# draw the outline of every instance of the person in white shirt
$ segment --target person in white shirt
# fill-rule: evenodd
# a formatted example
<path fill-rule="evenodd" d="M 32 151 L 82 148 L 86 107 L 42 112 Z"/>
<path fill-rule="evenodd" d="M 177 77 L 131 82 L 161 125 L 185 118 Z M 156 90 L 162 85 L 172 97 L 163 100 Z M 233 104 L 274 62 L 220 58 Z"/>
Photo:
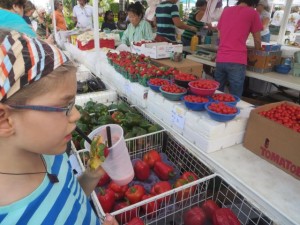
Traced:
<path fill-rule="evenodd" d="M 279 9 L 275 11 L 271 22 L 271 25 L 276 26 L 281 26 L 281 24 L 284 12 L 283 7 L 280 7 Z"/>
<path fill-rule="evenodd" d="M 271 16 L 269 10 L 270 12 L 270 6 L 269 8 L 268 0 L 260 0 L 256 8 L 256 9 L 260 16 L 261 21 L 263 26 L 263 30 L 261 32 L 261 41 L 269 43 L 270 41 L 270 34 L 269 25 Z"/>
<path fill-rule="evenodd" d="M 93 10 L 92 6 L 88 5 L 87 2 L 89 1 L 85 0 L 79 0 L 78 2 L 79 4 L 73 7 L 73 19 L 76 24 L 76 27 L 83 29 L 91 29 L 93 26 L 93 20 L 92 22 L 93 14 Z"/>
<path fill-rule="evenodd" d="M 291 12 L 288 18 L 288 22 L 287 24 L 286 31 L 289 31 L 290 33 L 294 33 L 297 27 L 298 22 L 300 18 L 299 12 L 299 8 L 298 6 L 294 6 L 293 8 L 292 6 Z"/>

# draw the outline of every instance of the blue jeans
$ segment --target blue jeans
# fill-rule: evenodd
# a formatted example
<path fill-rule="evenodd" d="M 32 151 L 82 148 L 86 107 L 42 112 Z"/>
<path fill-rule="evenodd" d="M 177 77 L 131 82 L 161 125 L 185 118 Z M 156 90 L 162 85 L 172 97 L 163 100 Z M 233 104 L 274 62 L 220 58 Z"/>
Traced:
<path fill-rule="evenodd" d="M 183 46 L 190 46 L 190 44 L 191 40 L 189 40 L 183 37 L 181 37 L 181 41 Z"/>
<path fill-rule="evenodd" d="M 235 96 L 241 97 L 241 96 L 243 92 L 243 88 L 246 72 L 246 65 L 242 64 L 234 63 L 220 63 L 216 62 L 216 68 L 214 76 L 216 81 L 218 81 L 220 84 L 219 90 L 223 92 L 227 83 L 229 83 L 229 90 L 230 94 L 237 95 Z"/>
<path fill-rule="evenodd" d="M 266 42 L 269 43 L 270 41 L 270 36 L 271 36 L 269 32 L 268 34 L 261 36 L 261 40 L 262 42 Z"/>

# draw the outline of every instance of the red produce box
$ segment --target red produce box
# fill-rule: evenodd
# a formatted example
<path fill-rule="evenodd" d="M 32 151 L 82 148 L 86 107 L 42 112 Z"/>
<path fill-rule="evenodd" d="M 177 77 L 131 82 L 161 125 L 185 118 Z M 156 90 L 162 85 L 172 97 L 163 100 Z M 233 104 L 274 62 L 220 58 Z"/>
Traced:
<path fill-rule="evenodd" d="M 276 107 L 284 103 L 300 108 L 300 105 L 289 102 L 283 101 L 281 102 L 273 103 L 261 106 L 251 111 L 250 116 L 248 120 L 246 131 L 244 139 L 244 147 L 281 169 L 298 179 L 300 179 L 300 133 L 279 123 L 274 121 L 259 114 L 259 112 L 266 111 Z M 299 124 L 300 123 L 300 119 L 298 119 Z"/>
<path fill-rule="evenodd" d="M 100 39 L 99 42 L 100 48 L 106 47 L 107 48 L 115 49 L 115 41 L 112 39 Z M 95 47 L 94 44 L 94 40 L 90 40 L 87 44 L 83 45 L 81 41 L 77 40 L 77 45 L 79 49 L 84 50 L 90 50 L 94 48 Z"/>

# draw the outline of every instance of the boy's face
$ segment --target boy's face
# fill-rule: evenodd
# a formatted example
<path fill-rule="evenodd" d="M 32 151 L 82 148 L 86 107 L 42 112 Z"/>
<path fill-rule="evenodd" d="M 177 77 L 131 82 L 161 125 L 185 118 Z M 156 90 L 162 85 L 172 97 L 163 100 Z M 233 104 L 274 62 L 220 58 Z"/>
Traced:
<path fill-rule="evenodd" d="M 49 112 L 29 110 L 19 110 L 13 115 L 15 126 L 16 147 L 23 150 L 42 154 L 61 154 L 66 150 L 67 144 L 72 138 L 71 132 L 75 129 L 77 120 L 80 118 L 80 114 L 74 106 L 69 114 L 71 115 L 66 116 L 66 112 Z M 75 100 L 76 92 L 77 88 L 76 83 L 76 74 L 68 76 L 55 86 L 46 94 L 41 95 L 27 102 L 26 105 L 36 105 L 56 107 L 65 107 Z"/>

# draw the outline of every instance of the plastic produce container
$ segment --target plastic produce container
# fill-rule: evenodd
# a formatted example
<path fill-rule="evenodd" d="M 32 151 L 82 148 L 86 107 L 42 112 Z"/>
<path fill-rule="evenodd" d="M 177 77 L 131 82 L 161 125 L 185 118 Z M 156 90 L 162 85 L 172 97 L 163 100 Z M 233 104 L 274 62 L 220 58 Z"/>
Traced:
<path fill-rule="evenodd" d="M 183 92 L 179 93 L 175 93 L 167 92 L 163 90 L 162 89 L 162 85 L 160 88 L 160 92 L 161 92 L 163 96 L 169 100 L 173 101 L 177 101 L 181 100 L 181 99 L 187 92 L 188 91 L 184 88 L 182 88 L 183 90 Z"/>
<path fill-rule="evenodd" d="M 196 95 L 203 96 L 209 96 L 213 95 L 218 88 L 219 87 L 219 83 L 216 81 L 212 81 L 214 80 L 209 81 L 210 82 L 212 83 L 214 87 L 211 89 L 199 88 L 194 86 L 196 82 L 199 82 L 199 80 L 197 81 L 193 81 L 189 82 L 189 85 L 188 83 L 191 92 Z M 203 82 L 207 82 L 208 80 L 203 80 Z"/>
<path fill-rule="evenodd" d="M 224 114 L 218 113 L 213 111 L 208 108 L 211 103 L 212 102 L 205 104 L 205 108 L 208 114 L 211 118 L 212 119 L 219 122 L 226 122 L 231 120 L 235 118 L 240 112 L 240 111 L 237 107 L 237 112 L 233 114 Z M 228 105 L 232 107 L 236 107 L 231 105 L 229 105 L 231 104 L 225 103 Z"/>

